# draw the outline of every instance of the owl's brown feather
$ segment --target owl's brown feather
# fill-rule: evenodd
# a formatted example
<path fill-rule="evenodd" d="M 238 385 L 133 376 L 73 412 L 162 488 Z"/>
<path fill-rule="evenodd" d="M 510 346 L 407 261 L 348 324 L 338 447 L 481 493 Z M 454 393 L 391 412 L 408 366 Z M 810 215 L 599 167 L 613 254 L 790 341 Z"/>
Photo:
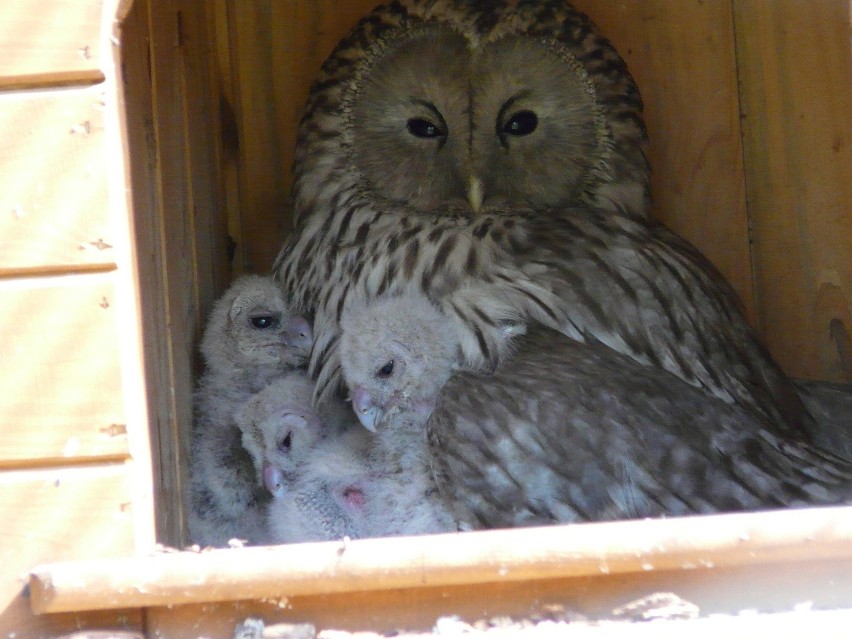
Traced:
<path fill-rule="evenodd" d="M 294 256 L 302 243 L 301 261 L 283 261 L 283 285 L 315 312 L 315 345 L 311 363 L 325 385 L 338 373 L 336 349 L 340 313 L 354 301 L 409 291 L 424 292 L 458 323 L 466 337 L 462 341 L 466 367 L 492 369 L 505 353 L 500 331 L 506 324 L 535 320 L 581 341 L 599 341 L 649 367 L 662 368 L 732 404 L 738 404 L 783 431 L 809 436 L 813 425 L 789 380 L 761 345 L 743 315 L 735 295 L 720 274 L 693 247 L 663 227 L 640 220 L 588 209 L 563 209 L 546 217 L 528 212 L 495 211 L 475 217 L 433 216 L 387 210 L 366 224 L 360 238 L 352 238 L 351 248 L 340 249 L 324 237 L 311 238 L 317 252 L 305 253 L 305 237 L 292 239 Z M 310 263 L 308 273 L 287 266 Z"/>

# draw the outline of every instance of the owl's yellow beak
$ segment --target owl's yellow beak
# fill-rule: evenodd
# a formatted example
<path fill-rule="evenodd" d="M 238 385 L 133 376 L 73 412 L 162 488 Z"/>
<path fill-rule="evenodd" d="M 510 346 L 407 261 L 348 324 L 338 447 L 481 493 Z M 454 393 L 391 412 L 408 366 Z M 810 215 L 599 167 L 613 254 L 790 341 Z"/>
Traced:
<path fill-rule="evenodd" d="M 468 189 L 467 194 L 468 200 L 474 212 L 479 212 L 482 206 L 484 194 L 483 193 L 483 186 L 482 182 L 479 178 L 471 176 L 468 182 Z"/>

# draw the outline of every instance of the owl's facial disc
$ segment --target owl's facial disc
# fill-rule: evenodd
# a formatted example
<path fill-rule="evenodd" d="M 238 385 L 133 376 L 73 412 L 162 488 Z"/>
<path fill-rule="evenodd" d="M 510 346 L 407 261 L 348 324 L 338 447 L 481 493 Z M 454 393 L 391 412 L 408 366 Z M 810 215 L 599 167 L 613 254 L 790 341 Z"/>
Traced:
<path fill-rule="evenodd" d="M 352 161 L 372 192 L 378 197 L 412 206 L 417 209 L 431 209 L 448 201 L 464 201 L 467 175 L 454 159 L 464 156 L 467 143 L 468 75 L 469 55 L 464 37 L 448 29 L 432 26 L 392 41 L 369 57 L 360 75 L 360 85 L 351 102 L 353 145 Z"/>
<path fill-rule="evenodd" d="M 575 202 L 601 152 L 600 145 L 604 132 L 596 120 L 599 110 L 595 100 L 594 86 L 579 65 L 543 41 L 519 35 L 496 40 L 481 49 L 471 80 L 473 109 L 470 160 L 473 171 L 483 182 L 483 202 L 540 208 L 564 206 Z"/>
<path fill-rule="evenodd" d="M 599 123 L 594 87 L 585 70 L 558 47 L 525 35 L 510 35 L 471 47 L 465 37 L 444 25 L 432 24 L 383 42 L 361 65 L 359 89 L 351 96 L 352 161 L 374 196 L 425 210 L 464 206 L 474 213 L 489 205 L 547 208 L 575 203 L 600 155 L 600 141 L 605 133 Z"/>

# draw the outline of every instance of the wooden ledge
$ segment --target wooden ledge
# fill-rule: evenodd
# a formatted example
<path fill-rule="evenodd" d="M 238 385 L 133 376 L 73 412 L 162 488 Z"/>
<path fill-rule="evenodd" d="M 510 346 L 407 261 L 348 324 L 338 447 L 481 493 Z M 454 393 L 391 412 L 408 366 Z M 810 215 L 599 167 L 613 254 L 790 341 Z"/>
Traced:
<path fill-rule="evenodd" d="M 699 571 L 732 566 L 780 564 L 803 561 L 852 560 L 852 507 L 843 507 L 604 523 L 448 534 L 410 538 L 389 538 L 202 551 L 162 553 L 130 558 L 70 562 L 39 566 L 32 571 L 29 582 L 32 608 L 36 614 L 107 609 L 150 607 L 308 595 L 483 584 L 490 583 L 663 571 Z"/>
<path fill-rule="evenodd" d="M 71 87 L 86 87 L 99 84 L 105 81 L 104 73 L 97 69 L 80 69 L 82 70 L 63 71 L 5 76 L 0 77 L 0 92 L 39 89 L 47 89 Z"/>

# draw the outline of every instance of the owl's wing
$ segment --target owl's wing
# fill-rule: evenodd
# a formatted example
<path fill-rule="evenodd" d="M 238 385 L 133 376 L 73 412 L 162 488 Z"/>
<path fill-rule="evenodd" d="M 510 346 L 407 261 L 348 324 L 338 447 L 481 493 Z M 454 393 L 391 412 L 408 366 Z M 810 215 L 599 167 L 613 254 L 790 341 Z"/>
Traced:
<path fill-rule="evenodd" d="M 808 380 L 796 380 L 794 383 L 801 398 L 817 425 L 816 443 L 827 449 L 835 451 L 852 460 L 852 384 L 846 384 Z"/>
<path fill-rule="evenodd" d="M 789 441 L 762 428 L 751 415 L 686 384 L 662 371 L 645 368 L 599 344 L 579 344 L 561 336 L 532 333 L 511 360 L 494 376 L 461 375 L 448 384 L 427 429 L 439 487 L 461 520 L 483 528 L 743 510 L 849 502 L 852 498 L 852 464 L 800 442 Z"/>
<path fill-rule="evenodd" d="M 728 403 L 750 410 L 778 429 L 809 437 L 814 426 L 794 387 L 762 345 L 746 321 L 735 293 L 714 266 L 687 242 L 661 226 L 589 210 L 567 210 L 548 219 L 530 218 L 528 267 L 539 269 L 536 277 L 559 297 L 570 322 L 562 331 L 578 339 L 599 341 L 643 364 L 666 370 L 692 385 L 704 388 Z"/>

